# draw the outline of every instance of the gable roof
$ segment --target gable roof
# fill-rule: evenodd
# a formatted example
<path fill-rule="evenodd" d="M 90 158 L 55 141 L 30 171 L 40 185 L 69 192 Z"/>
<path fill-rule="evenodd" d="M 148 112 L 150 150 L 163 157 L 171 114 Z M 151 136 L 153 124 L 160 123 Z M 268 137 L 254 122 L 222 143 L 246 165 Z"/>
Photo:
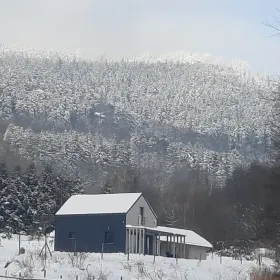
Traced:
<path fill-rule="evenodd" d="M 130 208 L 133 208 L 134 204 L 136 204 L 136 203 L 139 199 L 141 197 L 142 196 L 145 201 L 152 212 L 154 214 L 155 218 L 158 218 L 156 214 L 148 201 L 142 194 L 141 192 L 141 196 L 140 195 L 136 201 L 135 199 L 135 201 L 128 210 L 127 212 L 128 212 L 132 209 Z"/>
<path fill-rule="evenodd" d="M 58 211 L 55 215 L 74 215 L 97 214 L 116 214 L 127 213 L 134 204 L 142 195 L 142 193 L 120 193 L 118 194 L 108 194 L 86 195 L 74 195 L 69 198 L 65 203 Z"/>
<path fill-rule="evenodd" d="M 158 230 L 169 231 L 170 233 L 184 235 L 186 236 L 185 240 L 185 244 L 190 245 L 203 247 L 207 248 L 211 248 L 213 247 L 211 243 L 210 243 L 205 239 L 201 236 L 196 233 L 196 232 L 189 230 L 174 228 L 158 226 Z M 167 240 L 166 236 L 161 236 L 160 239 L 161 241 L 165 241 Z"/>

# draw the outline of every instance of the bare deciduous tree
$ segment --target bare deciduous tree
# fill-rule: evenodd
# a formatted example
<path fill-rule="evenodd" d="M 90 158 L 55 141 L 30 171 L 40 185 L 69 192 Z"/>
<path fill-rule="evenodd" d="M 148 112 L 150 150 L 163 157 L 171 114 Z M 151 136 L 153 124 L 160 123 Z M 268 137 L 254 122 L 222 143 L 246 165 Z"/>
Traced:
<path fill-rule="evenodd" d="M 275 16 L 276 17 L 274 17 L 272 22 L 265 22 L 264 25 L 270 28 L 274 31 L 274 34 L 271 36 L 279 36 L 280 34 L 280 20 L 279 18 Z M 277 10 L 280 14 L 280 9 L 278 9 Z"/>

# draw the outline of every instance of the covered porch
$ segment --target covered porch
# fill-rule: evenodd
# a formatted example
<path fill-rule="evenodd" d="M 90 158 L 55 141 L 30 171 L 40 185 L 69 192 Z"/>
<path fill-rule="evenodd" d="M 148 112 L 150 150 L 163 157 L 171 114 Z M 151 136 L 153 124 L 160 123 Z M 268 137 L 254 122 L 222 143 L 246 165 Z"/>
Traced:
<path fill-rule="evenodd" d="M 166 256 L 169 257 L 186 258 L 185 244 L 186 240 L 185 241 L 186 236 L 184 234 L 174 233 L 172 229 L 166 228 L 160 228 L 156 227 L 152 228 L 143 226 L 136 226 L 126 225 L 126 254 L 137 254 L 161 256 L 161 243 L 160 238 L 165 236 L 166 242 Z"/>

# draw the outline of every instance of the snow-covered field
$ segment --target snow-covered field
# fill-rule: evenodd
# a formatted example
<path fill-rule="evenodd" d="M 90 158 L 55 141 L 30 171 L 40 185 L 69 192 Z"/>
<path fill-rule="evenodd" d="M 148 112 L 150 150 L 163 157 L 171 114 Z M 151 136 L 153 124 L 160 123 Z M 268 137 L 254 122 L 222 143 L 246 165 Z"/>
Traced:
<path fill-rule="evenodd" d="M 78 254 L 75 256 L 70 253 L 53 252 L 53 243 L 50 237 L 48 243 L 52 253 L 52 258 L 48 253 L 46 267 L 46 279 L 73 279 L 77 279 L 124 280 L 132 279 L 169 280 L 233 280 L 241 280 L 250 279 L 249 274 L 252 269 L 258 266 L 256 261 L 234 260 L 230 258 L 223 257 L 222 260 L 217 256 L 209 255 L 205 261 L 179 259 L 177 264 L 176 260 L 162 257 L 156 257 L 155 264 L 153 256 L 148 256 L 130 255 L 130 259 L 128 262 L 126 254 L 104 254 L 102 261 L 101 254 Z M 39 254 L 44 244 L 43 240 L 33 240 L 27 237 L 22 237 L 21 246 L 25 248 L 26 252 L 22 255 L 18 256 L 18 237 L 14 235 L 12 239 L 1 238 L 0 253 L 0 275 L 19 276 L 19 275 L 31 278 L 44 278 L 44 256 L 40 257 Z M 273 262 L 264 258 L 263 262 L 269 265 Z M 8 261 L 13 262 L 4 268 Z"/>

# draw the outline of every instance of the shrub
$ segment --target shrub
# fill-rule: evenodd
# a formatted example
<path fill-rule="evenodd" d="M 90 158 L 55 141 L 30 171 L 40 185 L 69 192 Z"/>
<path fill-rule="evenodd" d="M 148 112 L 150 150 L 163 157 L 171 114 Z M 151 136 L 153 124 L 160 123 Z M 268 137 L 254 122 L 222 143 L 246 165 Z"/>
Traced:
<path fill-rule="evenodd" d="M 251 273 L 250 274 L 250 280 L 280 280 L 280 274 L 279 274 L 275 272 L 270 269 L 266 268 L 262 268 L 264 269 L 253 269 Z"/>
<path fill-rule="evenodd" d="M 35 264 L 34 263 L 34 258 L 33 254 L 29 254 L 23 258 L 19 260 L 16 260 L 14 261 L 19 268 L 21 272 L 21 276 L 24 278 L 33 278 Z"/>
<path fill-rule="evenodd" d="M 70 260 L 70 262 L 73 268 L 76 268 L 84 270 L 86 268 L 84 268 L 86 261 L 88 257 L 88 254 L 83 252 L 80 252 L 76 253 L 69 253 L 68 256 Z"/>
<path fill-rule="evenodd" d="M 128 271 L 132 272 L 132 268 L 133 268 L 132 264 L 129 262 L 124 263 L 122 264 L 124 269 L 128 270 Z"/>
<path fill-rule="evenodd" d="M 98 270 L 97 271 L 97 275 L 95 279 L 98 280 L 108 280 L 108 278 L 111 274 L 111 272 L 106 271 L 108 270 L 103 270 L 102 267 Z"/>

